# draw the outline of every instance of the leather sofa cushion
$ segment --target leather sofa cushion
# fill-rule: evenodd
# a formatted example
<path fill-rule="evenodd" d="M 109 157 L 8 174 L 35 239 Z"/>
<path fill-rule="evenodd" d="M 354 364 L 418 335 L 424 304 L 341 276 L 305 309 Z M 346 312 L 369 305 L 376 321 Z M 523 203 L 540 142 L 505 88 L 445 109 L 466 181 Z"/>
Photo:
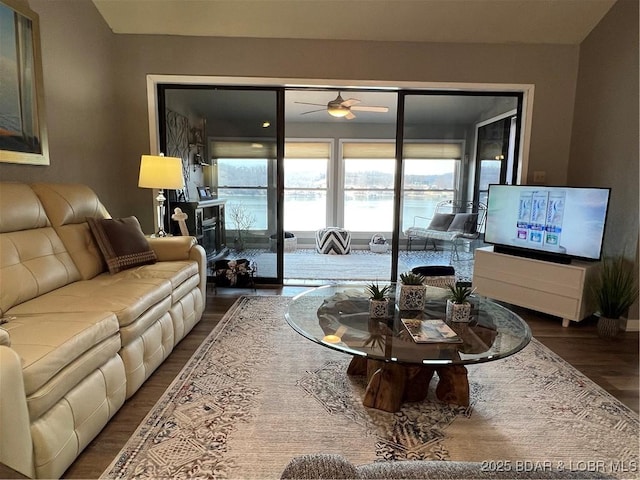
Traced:
<path fill-rule="evenodd" d="M 41 387 L 62 370 L 88 351 L 105 340 L 117 334 L 119 326 L 114 313 L 103 312 L 91 312 L 18 316 L 2 326 L 8 331 L 11 338 L 12 347 L 22 359 L 25 391 L 28 396 Z"/>
<path fill-rule="evenodd" d="M 110 218 L 109 213 L 92 190 L 85 185 L 77 184 L 53 184 L 37 183 L 30 186 L 41 201 L 52 225 L 64 243 L 80 274 L 82 279 L 90 279 L 106 270 L 106 264 L 85 220 L 89 217 L 94 218 Z"/>
<path fill-rule="evenodd" d="M 146 311 L 170 296 L 172 292 L 171 284 L 168 280 L 152 278 L 130 278 L 120 274 L 112 275 L 105 273 L 91 280 L 79 281 L 38 297 L 24 304 L 19 305 L 8 312 L 13 315 L 38 314 L 72 312 L 113 312 L 116 316 L 121 327 L 128 325 L 137 320 Z"/>
<path fill-rule="evenodd" d="M 145 264 L 155 263 L 157 259 L 155 252 L 151 249 L 135 216 L 118 219 L 101 219 L 87 218 L 87 222 L 105 260 L 110 273 L 114 274 L 126 269 Z"/>
<path fill-rule="evenodd" d="M 192 277 L 199 277 L 198 263 L 192 261 L 166 261 L 127 270 L 119 273 L 126 278 L 141 279 L 148 278 L 169 280 L 174 291 L 182 284 Z"/>
<path fill-rule="evenodd" d="M 34 192 L 28 185 L 21 183 L 15 183 L 7 182 L 1 184 L 0 193 L 0 233 L 10 232 L 47 227 L 50 225 L 43 206 Z"/>
<path fill-rule="evenodd" d="M 2 287 L 0 291 L 0 310 L 5 312 L 12 307 L 80 279 L 80 275 L 73 262 L 53 228 L 48 227 L 5 233 L 0 233 L 0 283 Z"/>

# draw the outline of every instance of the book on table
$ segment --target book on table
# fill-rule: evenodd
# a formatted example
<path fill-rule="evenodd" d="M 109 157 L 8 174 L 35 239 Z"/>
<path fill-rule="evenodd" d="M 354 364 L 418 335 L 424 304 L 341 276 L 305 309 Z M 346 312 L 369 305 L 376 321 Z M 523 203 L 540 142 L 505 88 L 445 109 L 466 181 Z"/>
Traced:
<path fill-rule="evenodd" d="M 402 323 L 410 334 L 413 340 L 417 343 L 462 343 L 462 339 L 457 334 L 454 330 L 441 319 L 401 319 Z"/>

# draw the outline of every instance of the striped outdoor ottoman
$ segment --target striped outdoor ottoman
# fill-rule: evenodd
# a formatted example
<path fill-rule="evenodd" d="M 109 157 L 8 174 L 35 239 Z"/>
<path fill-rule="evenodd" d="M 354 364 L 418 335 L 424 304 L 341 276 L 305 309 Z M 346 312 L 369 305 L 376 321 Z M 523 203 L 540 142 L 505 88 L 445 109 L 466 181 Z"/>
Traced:
<path fill-rule="evenodd" d="M 338 227 L 327 227 L 316 231 L 316 249 L 318 253 L 325 254 L 336 254 L 341 255 L 350 253 L 351 235 L 348 230 Z"/>

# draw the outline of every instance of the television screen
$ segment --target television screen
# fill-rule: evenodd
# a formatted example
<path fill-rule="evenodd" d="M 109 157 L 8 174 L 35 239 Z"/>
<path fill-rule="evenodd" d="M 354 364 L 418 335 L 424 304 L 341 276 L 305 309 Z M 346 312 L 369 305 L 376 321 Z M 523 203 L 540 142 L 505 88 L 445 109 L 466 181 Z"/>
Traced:
<path fill-rule="evenodd" d="M 517 185 L 503 185 L 491 184 L 489 188 L 487 215 L 485 231 L 485 241 L 496 246 L 504 246 L 562 256 L 595 260 L 600 259 L 610 191 L 608 188 L 552 187 Z"/>

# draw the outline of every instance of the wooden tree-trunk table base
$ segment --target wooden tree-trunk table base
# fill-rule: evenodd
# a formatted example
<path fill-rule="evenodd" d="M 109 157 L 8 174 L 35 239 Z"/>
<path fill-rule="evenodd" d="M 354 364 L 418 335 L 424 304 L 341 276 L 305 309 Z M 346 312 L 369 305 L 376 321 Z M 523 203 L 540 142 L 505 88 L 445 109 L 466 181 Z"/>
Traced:
<path fill-rule="evenodd" d="M 469 387 L 466 368 L 462 365 L 429 366 L 423 365 L 408 365 L 369 359 L 362 357 L 353 357 L 347 371 L 351 375 L 367 375 L 368 383 L 363 401 L 365 406 L 391 412 L 399 411 L 403 401 L 410 402 L 422 401 L 426 398 L 430 381 L 436 372 L 439 378 L 436 388 L 436 398 L 448 403 L 464 406 L 469 406 Z"/>

